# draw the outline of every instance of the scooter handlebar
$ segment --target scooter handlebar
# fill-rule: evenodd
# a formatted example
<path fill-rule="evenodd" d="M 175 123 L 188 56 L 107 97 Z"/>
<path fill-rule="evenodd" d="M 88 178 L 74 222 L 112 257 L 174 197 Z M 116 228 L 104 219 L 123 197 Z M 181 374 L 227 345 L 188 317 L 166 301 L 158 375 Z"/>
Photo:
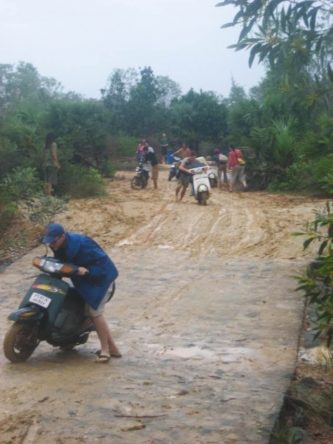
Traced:
<path fill-rule="evenodd" d="M 68 263 L 64 263 L 59 260 L 52 257 L 46 256 L 41 257 L 35 257 L 32 262 L 35 267 L 51 275 L 55 275 L 63 277 L 70 277 L 78 273 L 78 269 L 79 269 L 76 265 Z"/>

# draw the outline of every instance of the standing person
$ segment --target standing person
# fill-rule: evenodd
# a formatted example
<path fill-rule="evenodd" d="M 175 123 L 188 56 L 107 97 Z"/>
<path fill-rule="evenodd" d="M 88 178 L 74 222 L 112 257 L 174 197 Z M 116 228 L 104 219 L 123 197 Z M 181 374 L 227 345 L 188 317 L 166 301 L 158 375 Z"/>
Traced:
<path fill-rule="evenodd" d="M 196 161 L 196 154 L 194 150 L 190 150 L 190 155 L 182 160 L 179 166 L 179 171 L 178 184 L 176 188 L 176 201 L 180 201 L 182 200 L 189 185 L 193 183 L 192 178 L 193 174 L 190 170 L 198 165 L 198 161 Z M 178 196 L 180 191 L 180 198 Z"/>
<path fill-rule="evenodd" d="M 216 148 L 214 151 L 213 155 L 213 159 L 215 160 L 218 170 L 218 178 L 219 188 L 221 189 L 223 185 L 224 184 L 228 184 L 227 169 L 228 157 L 222 153 L 220 149 Z"/>
<path fill-rule="evenodd" d="M 85 301 L 87 314 L 90 318 L 94 325 L 101 345 L 101 349 L 96 360 L 97 363 L 105 363 L 109 361 L 111 357 L 122 357 L 112 338 L 110 330 L 103 314 L 105 304 L 109 297 L 108 290 L 112 283 L 118 277 L 118 271 L 111 259 L 97 243 L 89 237 L 82 234 L 67 232 L 64 230 L 63 226 L 57 223 L 50 223 L 45 229 L 44 235 L 42 239 L 42 243 L 49 245 L 54 253 L 55 258 L 72 263 L 78 267 L 77 275 L 73 276 L 71 279 L 76 290 Z"/>
<path fill-rule="evenodd" d="M 216 164 L 218 171 L 218 184 L 220 189 L 222 188 L 222 184 L 224 183 L 228 184 L 227 173 L 227 165 L 228 157 L 223 154 L 222 154 L 220 149 L 219 148 L 215 148 L 213 152 L 213 156 L 212 157 Z"/>
<path fill-rule="evenodd" d="M 58 158 L 57 145 L 55 141 L 56 139 L 54 133 L 48 133 L 46 136 L 44 150 L 44 157 L 43 161 L 45 182 L 45 193 L 48 195 L 52 195 L 54 192 L 54 188 L 58 183 L 58 171 L 60 168 L 60 166 Z"/>
<path fill-rule="evenodd" d="M 169 145 L 168 142 L 167 138 L 166 133 L 163 133 L 161 139 L 161 157 L 160 162 L 161 164 L 166 163 L 167 163 L 167 153 Z"/>
<path fill-rule="evenodd" d="M 181 146 L 178 150 L 173 153 L 174 156 L 178 156 L 182 158 L 183 159 L 190 156 L 191 154 L 191 150 L 185 142 L 183 142 Z"/>
<path fill-rule="evenodd" d="M 154 189 L 158 189 L 157 181 L 158 183 L 158 176 L 159 170 L 157 157 L 154 149 L 150 146 L 148 142 L 146 140 L 144 147 L 144 163 L 150 163 L 152 168 L 152 179 L 154 187 Z"/>
<path fill-rule="evenodd" d="M 229 183 L 229 191 L 232 192 L 235 184 L 239 182 L 242 183 L 244 190 L 247 186 L 245 174 L 245 162 L 242 151 L 231 144 L 229 148 L 228 161 L 228 167 L 231 172 Z"/>
<path fill-rule="evenodd" d="M 142 139 L 138 144 L 136 150 L 136 158 L 137 162 L 140 162 L 142 158 L 145 144 L 145 139 Z"/>

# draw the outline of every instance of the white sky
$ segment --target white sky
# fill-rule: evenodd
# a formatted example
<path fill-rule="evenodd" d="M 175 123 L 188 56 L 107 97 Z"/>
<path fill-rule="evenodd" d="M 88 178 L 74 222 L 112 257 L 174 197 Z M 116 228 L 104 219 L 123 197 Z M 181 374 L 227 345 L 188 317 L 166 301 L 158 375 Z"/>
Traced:
<path fill-rule="evenodd" d="M 65 91 L 74 91 L 88 97 L 100 98 L 100 88 L 105 88 L 108 77 L 114 69 L 140 68 L 151 66 L 155 75 L 167 76 L 179 84 L 184 94 L 191 88 L 195 90 L 213 91 L 226 97 L 229 93 L 232 78 L 247 90 L 258 83 L 264 72 L 263 67 L 248 68 L 248 52 L 227 49 L 228 45 L 235 43 L 238 32 L 231 28 L 222 30 L 221 25 L 233 17 L 231 9 L 214 7 L 218 0 L 36 0 L 0 0 L 0 63 L 15 64 L 20 61 L 32 63 L 41 75 L 54 78 L 64 86 Z"/>

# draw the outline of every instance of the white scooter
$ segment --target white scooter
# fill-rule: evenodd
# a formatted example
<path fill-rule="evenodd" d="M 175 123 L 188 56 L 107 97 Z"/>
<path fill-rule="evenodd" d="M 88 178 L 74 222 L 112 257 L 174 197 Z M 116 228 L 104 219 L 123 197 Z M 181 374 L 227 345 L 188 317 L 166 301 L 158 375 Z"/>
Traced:
<path fill-rule="evenodd" d="M 208 167 L 209 166 L 206 165 L 193 168 L 190 170 L 193 175 L 193 188 L 194 196 L 197 201 L 199 205 L 207 205 L 207 201 L 210 196 L 211 188 L 209 179 L 208 174 Z"/>
<path fill-rule="evenodd" d="M 208 177 L 210 184 L 211 188 L 214 188 L 218 186 L 218 169 L 215 163 L 215 161 L 213 165 L 212 162 L 208 163 Z"/>
<path fill-rule="evenodd" d="M 170 168 L 168 177 L 168 181 L 171 181 L 175 176 L 177 179 L 178 171 L 178 167 L 181 160 L 181 158 L 177 156 L 172 156 L 173 160 L 170 166 Z"/>

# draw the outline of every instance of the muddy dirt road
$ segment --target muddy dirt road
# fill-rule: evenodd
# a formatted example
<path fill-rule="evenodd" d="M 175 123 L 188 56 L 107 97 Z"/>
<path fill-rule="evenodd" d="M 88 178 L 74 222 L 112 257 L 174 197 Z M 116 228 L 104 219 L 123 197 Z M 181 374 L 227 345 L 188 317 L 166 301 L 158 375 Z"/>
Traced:
<path fill-rule="evenodd" d="M 123 359 L 113 359 L 108 365 L 95 365 L 94 360 L 98 342 L 93 333 L 87 343 L 72 352 L 62 352 L 42 343 L 26 363 L 14 366 L 0 356 L 0 443 L 109 443 L 113 444 L 266 443 L 294 368 L 302 311 L 302 298 L 296 293 L 293 276 L 306 259 L 301 247 L 302 239 L 291 236 L 291 232 L 302 228 L 306 220 L 312 219 L 312 210 L 323 206 L 323 202 L 297 197 L 278 196 L 265 193 L 233 193 L 214 191 L 207 207 L 199 207 L 188 194 L 182 203 L 174 202 L 175 183 L 166 181 L 166 171 L 161 172 L 159 190 L 132 191 L 129 186 L 129 173 L 124 173 L 108 185 L 107 198 L 70 202 L 66 211 L 55 218 L 70 230 L 86 232 L 93 237 L 110 253 L 120 271 L 116 295 L 105 311 L 116 341 L 123 354 Z M 9 326 L 6 316 L 19 302 L 35 273 L 30 264 L 33 256 L 44 251 L 40 247 L 18 260 L 0 274 L 1 339 Z"/>

